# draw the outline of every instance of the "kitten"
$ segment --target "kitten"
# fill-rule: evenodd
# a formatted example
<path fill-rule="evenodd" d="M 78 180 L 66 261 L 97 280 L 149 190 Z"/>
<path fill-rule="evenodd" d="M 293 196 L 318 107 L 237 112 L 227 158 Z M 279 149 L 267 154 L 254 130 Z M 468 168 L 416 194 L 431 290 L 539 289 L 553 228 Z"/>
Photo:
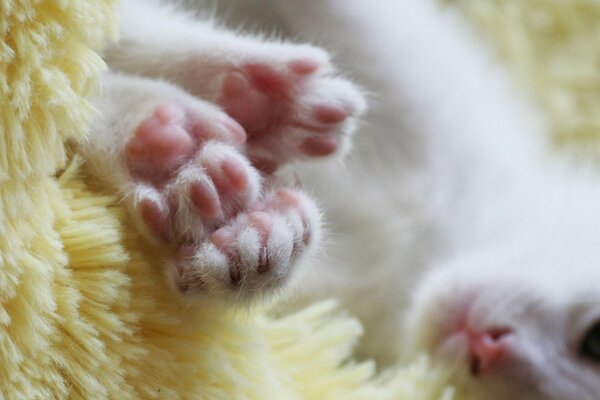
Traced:
<path fill-rule="evenodd" d="M 588 167 L 567 162 L 551 152 L 546 141 L 547 129 L 531 107 L 522 100 L 460 17 L 428 0 L 381 0 L 376 4 L 366 0 L 244 0 L 243 7 L 265 7 L 277 16 L 260 23 L 321 44 L 337 53 L 336 61 L 374 95 L 363 132 L 356 139 L 355 149 L 343 169 L 300 173 L 302 182 L 316 193 L 335 236 L 328 246 L 329 259 L 306 266 L 313 271 L 299 281 L 299 294 L 309 300 L 333 295 L 362 320 L 366 327 L 362 353 L 389 362 L 426 351 L 437 361 L 455 364 L 468 390 L 484 399 L 596 400 L 600 392 L 600 243 L 600 178 Z"/>
<path fill-rule="evenodd" d="M 347 151 L 355 119 L 365 108 L 364 98 L 353 84 L 337 76 L 326 52 L 312 46 L 273 42 L 235 34 L 217 27 L 209 20 L 198 19 L 167 4 L 146 0 L 126 0 L 119 5 L 120 40 L 104 54 L 111 70 L 104 79 L 102 95 L 95 101 L 103 116 L 94 124 L 88 141 L 79 148 L 91 173 L 122 195 L 140 231 L 150 239 L 177 249 L 166 271 L 173 286 L 186 295 L 242 301 L 273 291 L 286 282 L 298 260 L 320 241 L 320 212 L 311 198 L 298 189 L 279 187 L 272 174 L 290 162 L 326 157 Z"/>

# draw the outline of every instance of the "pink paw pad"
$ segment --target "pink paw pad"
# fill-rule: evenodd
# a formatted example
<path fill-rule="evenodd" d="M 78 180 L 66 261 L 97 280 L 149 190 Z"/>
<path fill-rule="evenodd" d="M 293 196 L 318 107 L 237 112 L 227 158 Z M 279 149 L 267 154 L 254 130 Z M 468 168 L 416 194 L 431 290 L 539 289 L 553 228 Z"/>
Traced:
<path fill-rule="evenodd" d="M 269 203 L 269 206 L 282 212 L 292 210 L 298 213 L 301 219 L 303 232 L 302 237 L 302 245 L 305 246 L 310 244 L 312 237 L 311 223 L 306 211 L 303 206 L 302 201 L 294 191 L 286 189 L 283 189 L 276 192 L 274 196 Z"/>
<path fill-rule="evenodd" d="M 255 211 L 248 214 L 248 223 L 257 230 L 263 239 L 263 245 L 272 229 L 272 219 L 270 215 L 263 211 Z M 235 239 L 236 231 L 230 227 L 223 227 L 214 232 L 211 236 L 210 239 L 217 248 L 227 254 L 232 244 Z"/>
<path fill-rule="evenodd" d="M 330 104 L 322 104 L 314 107 L 313 110 L 313 116 L 315 120 L 321 123 L 326 124 L 337 124 L 343 122 L 348 116 L 348 111 L 343 107 L 338 105 Z"/>
<path fill-rule="evenodd" d="M 333 153 L 337 150 L 338 144 L 336 139 L 331 137 L 310 137 L 304 141 L 302 145 L 302 149 L 304 153 L 310 156 L 319 157 L 325 156 L 329 155 Z"/>
<path fill-rule="evenodd" d="M 188 116 L 180 107 L 169 104 L 164 104 L 157 106 L 152 115 L 141 122 L 136 129 L 132 139 L 126 144 L 125 155 L 131 172 L 134 176 L 157 183 L 164 181 L 176 170 L 186 163 L 204 142 L 213 139 L 236 145 L 243 144 L 246 140 L 246 132 L 236 121 L 225 115 L 208 116 L 197 116 L 192 113 Z"/>
<path fill-rule="evenodd" d="M 220 164 L 220 168 L 222 172 L 223 178 L 220 182 L 217 180 L 217 184 L 222 186 L 226 190 L 230 192 L 235 192 L 239 193 L 247 190 L 249 183 L 249 178 L 245 168 L 241 163 L 234 158 L 230 157 L 226 157 Z"/>
<path fill-rule="evenodd" d="M 162 105 L 157 107 L 153 115 L 143 121 L 137 128 L 133 137 L 127 145 L 125 151 L 128 162 L 136 169 L 150 168 L 157 170 L 171 170 L 181 165 L 194 149 L 194 141 L 184 127 L 185 118 L 181 109 L 171 105 Z"/>
<path fill-rule="evenodd" d="M 225 156 L 223 160 L 216 166 L 210 166 L 206 169 L 207 177 L 211 180 L 203 179 L 199 179 L 194 181 L 190 184 L 189 195 L 198 212 L 205 217 L 212 219 L 221 219 L 226 217 L 221 200 L 222 196 L 234 196 L 245 193 L 249 189 L 250 181 L 246 167 L 239 161 L 233 157 L 229 156 Z"/>
<path fill-rule="evenodd" d="M 200 214 L 208 218 L 215 219 L 222 217 L 222 212 L 220 199 L 218 194 L 214 187 L 208 182 L 204 180 L 197 180 L 190 185 L 190 198 Z"/>

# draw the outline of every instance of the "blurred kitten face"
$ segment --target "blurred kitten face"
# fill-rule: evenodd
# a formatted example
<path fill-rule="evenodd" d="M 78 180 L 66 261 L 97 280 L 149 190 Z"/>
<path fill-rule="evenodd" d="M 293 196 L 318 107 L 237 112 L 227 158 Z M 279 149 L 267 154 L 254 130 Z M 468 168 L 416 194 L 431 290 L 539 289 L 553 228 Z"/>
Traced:
<path fill-rule="evenodd" d="M 502 254 L 492 252 L 444 266 L 427 278 L 416 294 L 408 320 L 407 349 L 417 352 L 425 350 L 438 362 L 449 363 L 456 368 L 458 381 L 464 383 L 465 391 L 477 398 L 487 399 L 558 400 L 594 400 L 600 398 L 600 258 L 594 268 L 578 265 L 567 266 L 559 262 L 560 267 L 531 261 L 530 266 L 519 268 L 502 261 Z"/>

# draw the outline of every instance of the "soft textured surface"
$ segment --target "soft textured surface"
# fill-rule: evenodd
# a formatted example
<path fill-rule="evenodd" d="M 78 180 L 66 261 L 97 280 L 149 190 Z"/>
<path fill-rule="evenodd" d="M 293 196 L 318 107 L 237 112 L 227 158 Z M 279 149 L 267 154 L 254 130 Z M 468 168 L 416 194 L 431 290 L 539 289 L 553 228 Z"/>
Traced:
<path fill-rule="evenodd" d="M 112 0 L 62 0 L 0 1 L 0 99 L 1 103 L 0 172 L 0 368 L 0 398 L 5 399 L 179 399 L 359 399 L 432 398 L 430 392 L 421 390 L 421 383 L 439 376 L 421 362 L 410 368 L 376 376 L 373 364 L 351 362 L 351 351 L 362 329 L 355 320 L 342 315 L 332 303 L 321 303 L 296 314 L 277 318 L 240 310 L 225 310 L 204 304 L 186 305 L 166 287 L 161 260 L 168 250 L 150 247 L 137 235 L 116 197 L 107 194 L 82 172 L 80 158 L 67 156 L 66 140 L 82 140 L 94 111 L 84 99 L 95 87 L 104 65 L 95 52 L 113 31 Z"/>
<path fill-rule="evenodd" d="M 77 157 L 68 162 L 64 144 L 67 139 L 80 141 L 94 112 L 84 98 L 93 88 L 104 65 L 95 53 L 113 29 L 112 0 L 5 0 L 0 3 L 0 362 L 0 398 L 15 399 L 60 398 L 103 399 L 151 398 L 264 399 L 461 399 L 441 384 L 443 374 L 430 368 L 425 360 L 377 377 L 372 364 L 351 362 L 350 353 L 361 329 L 355 320 L 342 315 L 331 302 L 320 304 L 281 319 L 197 305 L 183 305 L 166 287 L 161 272 L 160 258 L 166 251 L 143 246 L 115 197 L 105 194 L 82 174 Z M 594 68 L 598 61 L 599 4 L 585 0 L 490 1 L 455 0 L 491 37 L 525 86 L 529 87 L 553 122 L 557 138 L 595 143 L 600 125 L 597 118 L 599 77 Z"/>
<path fill-rule="evenodd" d="M 556 142 L 561 145 L 568 144 L 580 150 L 585 149 L 597 155 L 600 150 L 600 76 L 599 72 L 600 54 L 600 2 L 593 0 L 530 0 L 524 1 L 502 0 L 441 0 L 459 7 L 491 41 L 500 55 L 515 73 L 516 81 L 530 92 L 550 122 Z"/>
<path fill-rule="evenodd" d="M 86 382 L 77 382 L 71 371 L 74 359 L 68 350 L 75 345 L 65 340 L 71 335 L 79 335 L 77 329 L 69 332 L 69 313 L 64 307 L 77 307 L 71 300 L 67 254 L 55 228 L 56 215 L 64 206 L 60 187 L 52 175 L 57 168 L 65 163 L 66 157 L 63 143 L 66 138 L 81 138 L 93 113 L 90 105 L 82 98 L 93 86 L 95 78 L 104 66 L 94 51 L 112 27 L 109 23 L 110 2 L 24 1 L 0 1 L 0 294 L 0 387 L 9 399 L 26 399 L 60 397 Z"/>

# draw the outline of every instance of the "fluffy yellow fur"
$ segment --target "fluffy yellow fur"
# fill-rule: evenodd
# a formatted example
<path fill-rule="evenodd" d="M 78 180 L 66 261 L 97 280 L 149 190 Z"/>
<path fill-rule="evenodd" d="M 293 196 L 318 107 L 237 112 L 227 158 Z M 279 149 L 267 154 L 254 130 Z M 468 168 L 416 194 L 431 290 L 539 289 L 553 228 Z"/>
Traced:
<path fill-rule="evenodd" d="M 62 398 L 75 387 L 67 371 L 69 362 L 64 348 L 70 346 L 63 332 L 66 320 L 61 308 L 69 287 L 61 284 L 68 281 L 68 255 L 58 234 L 54 228 L 57 212 L 64 208 L 60 187 L 52 175 L 66 160 L 63 141 L 69 138 L 81 138 L 94 111 L 83 98 L 93 86 L 94 80 L 102 70 L 103 64 L 93 50 L 99 48 L 105 36 L 111 32 L 111 2 L 25 1 L 0 1 L 0 360 L 0 391 L 7 399 Z"/>

